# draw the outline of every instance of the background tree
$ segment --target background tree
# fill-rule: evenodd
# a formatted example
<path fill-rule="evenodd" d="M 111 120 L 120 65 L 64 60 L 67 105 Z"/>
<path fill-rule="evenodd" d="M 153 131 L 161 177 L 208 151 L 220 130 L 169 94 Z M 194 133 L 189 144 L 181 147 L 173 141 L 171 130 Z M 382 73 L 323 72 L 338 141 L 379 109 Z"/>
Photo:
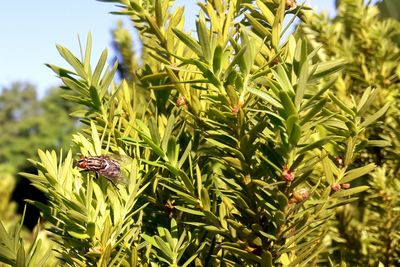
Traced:
<path fill-rule="evenodd" d="M 62 100 L 59 89 L 53 89 L 48 91 L 46 96 L 42 99 L 38 99 L 37 94 L 37 89 L 30 84 L 14 83 L 8 88 L 6 87 L 2 88 L 0 98 L 0 125 L 1 129 L 0 136 L 0 163 L 12 166 L 17 170 L 22 168 L 28 165 L 27 158 L 37 158 L 36 153 L 33 151 L 41 147 L 52 148 L 68 148 L 70 145 L 70 136 L 75 129 L 76 123 L 69 117 L 69 113 L 73 113 L 73 104 Z"/>
<path fill-rule="evenodd" d="M 20 83 L 16 82 L 9 87 L 2 88 L 0 96 L 0 181 L 0 220 L 2 224 L 0 228 L 0 239 L 2 243 L 0 247 L 0 261 L 10 264 L 14 264 L 17 257 L 20 263 L 33 261 L 33 266 L 42 266 L 46 261 L 49 266 L 58 263 L 51 250 L 56 245 L 49 241 L 46 233 L 39 229 L 45 225 L 43 221 L 38 226 L 39 216 L 39 210 L 34 207 L 30 206 L 25 210 L 25 198 L 46 202 L 44 194 L 29 184 L 27 180 L 18 175 L 18 172 L 34 173 L 35 169 L 28 163 L 28 158 L 37 159 L 35 150 L 40 147 L 51 149 L 70 148 L 71 136 L 78 126 L 77 120 L 72 119 L 69 115 L 76 108 L 75 104 L 64 101 L 61 97 L 61 92 L 59 88 L 49 90 L 43 98 L 39 99 L 37 95 L 37 89 L 29 83 Z M 23 227 L 21 219 L 29 229 Z M 24 254 L 22 250 L 27 250 L 26 259 Z"/>
<path fill-rule="evenodd" d="M 73 112 L 75 105 L 62 99 L 60 89 L 50 89 L 42 100 L 37 97 L 37 90 L 34 86 L 27 83 L 14 83 L 9 87 L 2 88 L 0 96 L 0 164 L 7 170 L 1 173 L 6 176 L 14 177 L 15 181 L 9 187 L 5 188 L 9 193 L 13 192 L 13 198 L 18 204 L 18 211 L 21 215 L 24 208 L 24 199 L 28 198 L 44 200 L 43 194 L 30 185 L 26 179 L 22 179 L 16 174 L 19 172 L 35 172 L 27 158 L 33 159 L 37 158 L 35 150 L 42 147 L 49 149 L 69 148 L 71 143 L 70 139 L 71 135 L 75 130 L 77 125 L 77 121 L 72 119 L 68 114 Z M 32 229 L 37 222 L 38 212 L 33 206 L 27 209 L 27 219 L 24 223 Z M 7 197 L 1 200 L 6 207 L 9 203 Z"/>

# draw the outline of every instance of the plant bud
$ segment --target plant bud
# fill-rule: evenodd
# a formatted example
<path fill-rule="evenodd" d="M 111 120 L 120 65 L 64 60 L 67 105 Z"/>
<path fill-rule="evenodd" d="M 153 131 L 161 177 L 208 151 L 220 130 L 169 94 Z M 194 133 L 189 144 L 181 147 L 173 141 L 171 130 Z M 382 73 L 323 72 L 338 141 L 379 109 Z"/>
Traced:
<path fill-rule="evenodd" d="M 297 203 L 298 203 L 305 200 L 309 197 L 309 190 L 306 188 L 302 188 L 293 193 L 293 197 L 291 198 L 290 202 Z"/>
<path fill-rule="evenodd" d="M 177 100 L 176 99 L 176 103 L 179 107 L 180 106 L 186 105 L 186 100 L 184 96 L 179 96 Z"/>
<path fill-rule="evenodd" d="M 235 105 L 232 109 L 232 113 L 237 114 L 240 110 L 240 105 Z"/>
<path fill-rule="evenodd" d="M 272 65 L 277 65 L 281 62 L 280 61 L 279 57 L 277 57 L 272 61 Z"/>
<path fill-rule="evenodd" d="M 168 212 L 170 213 L 171 212 L 175 209 L 174 204 L 175 201 L 174 200 L 170 201 L 172 200 L 167 200 L 167 201 L 164 205 L 164 209 Z"/>
<path fill-rule="evenodd" d="M 390 86 L 392 83 L 390 79 L 385 79 L 383 82 L 384 85 L 386 86 Z"/>
<path fill-rule="evenodd" d="M 336 162 L 338 166 L 342 167 L 344 162 L 342 157 L 341 156 L 337 156 L 336 158 Z"/>
<path fill-rule="evenodd" d="M 295 178 L 295 173 L 287 168 L 288 167 L 285 167 L 282 172 L 282 178 L 287 182 L 292 182 Z"/>
<path fill-rule="evenodd" d="M 336 192 L 340 190 L 341 188 L 340 184 L 336 182 L 331 186 L 332 191 Z"/>
<path fill-rule="evenodd" d="M 351 187 L 349 183 L 344 183 L 343 185 L 342 183 L 342 188 L 345 189 L 349 189 Z"/>

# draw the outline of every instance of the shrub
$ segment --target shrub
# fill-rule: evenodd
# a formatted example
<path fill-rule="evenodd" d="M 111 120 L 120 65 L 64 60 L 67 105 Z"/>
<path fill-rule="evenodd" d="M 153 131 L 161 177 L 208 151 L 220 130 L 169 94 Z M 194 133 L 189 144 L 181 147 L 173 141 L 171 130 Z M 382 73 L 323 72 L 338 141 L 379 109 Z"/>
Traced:
<path fill-rule="evenodd" d="M 400 35 L 399 21 L 391 19 L 380 19 L 377 7 L 363 4 L 362 0 L 356 1 L 343 0 L 338 8 L 338 15 L 332 19 L 328 19 L 322 15 L 313 15 L 302 28 L 302 36 L 306 37 L 311 46 L 321 46 L 318 55 L 323 60 L 342 59 L 348 61 L 345 70 L 340 75 L 332 88 L 336 95 L 343 101 L 349 102 L 353 99 L 362 99 L 365 92 L 371 90 L 376 96 L 369 106 L 370 111 L 384 110 L 388 106 L 388 111 L 365 132 L 365 138 L 369 139 L 368 145 L 356 163 L 360 165 L 370 162 L 375 162 L 378 166 L 370 177 L 359 182 L 359 184 L 367 184 L 371 187 L 359 200 L 352 205 L 344 207 L 337 215 L 336 230 L 337 234 L 332 245 L 333 249 L 337 249 L 337 260 L 345 259 L 348 264 L 356 265 L 377 266 L 380 262 L 387 266 L 396 266 L 400 263 L 399 236 L 400 226 L 398 222 L 400 217 L 399 209 L 400 201 L 399 194 L 400 156 L 400 136 L 398 132 L 400 115 L 399 110 L 400 74 L 398 64 L 400 57 L 400 49 L 397 41 Z"/>
<path fill-rule="evenodd" d="M 33 162 L 39 171 L 37 175 L 24 174 L 33 184 L 47 195 L 49 203 L 30 202 L 41 209 L 43 216 L 52 226 L 48 229 L 59 244 L 58 253 L 63 265 L 134 266 L 140 265 L 201 266 L 268 266 L 279 265 L 288 266 L 325 264 L 329 259 L 317 257 L 324 252 L 329 252 L 328 236 L 337 209 L 357 199 L 357 194 L 366 190 L 369 186 L 355 184 L 354 180 L 371 172 L 375 167 L 374 163 L 353 165 L 368 140 L 365 134 L 367 127 L 382 115 L 386 107 L 370 113 L 369 107 L 376 95 L 373 90 L 366 90 L 361 98 L 346 102 L 335 95 L 331 89 L 345 63 L 342 59 L 320 63 L 317 57 L 318 50 L 310 48 L 304 40 L 289 36 L 286 42 L 282 37 L 284 17 L 291 12 L 303 18 L 303 8 L 285 1 L 208 1 L 201 3 L 194 36 L 183 31 L 183 8 L 170 9 L 173 1 L 117 1 L 122 9 L 116 13 L 130 16 L 143 44 L 143 62 L 129 79 L 116 83 L 112 81 L 118 64 L 106 68 L 107 52 L 103 52 L 96 66 L 90 66 L 91 40 L 90 34 L 80 60 L 64 47 L 57 47 L 61 55 L 70 65 L 71 69 L 48 65 L 63 81 L 67 100 L 81 104 L 87 108 L 73 113 L 87 126 L 73 136 L 77 154 L 70 152 L 63 158 L 53 151 L 39 151 L 40 160 Z M 115 156 L 126 182 L 117 183 L 90 171 L 82 172 L 73 163 L 78 156 Z"/>

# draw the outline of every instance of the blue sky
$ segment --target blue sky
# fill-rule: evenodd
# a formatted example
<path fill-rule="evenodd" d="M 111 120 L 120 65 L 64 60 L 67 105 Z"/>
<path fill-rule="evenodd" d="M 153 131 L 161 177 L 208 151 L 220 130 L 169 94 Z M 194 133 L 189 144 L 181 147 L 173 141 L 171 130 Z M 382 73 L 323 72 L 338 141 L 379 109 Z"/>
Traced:
<path fill-rule="evenodd" d="M 110 11 L 119 10 L 114 4 L 98 2 L 94 0 L 41 0 L 39 1 L 2 1 L 0 7 L 0 88 L 9 86 L 13 81 L 25 81 L 33 84 L 39 89 L 39 95 L 43 95 L 46 89 L 59 84 L 59 80 L 55 76 L 44 64 L 49 63 L 61 66 L 67 66 L 56 50 L 55 45 L 59 44 L 71 50 L 75 55 L 79 55 L 78 34 L 83 44 L 85 42 L 88 31 L 92 33 L 93 44 L 92 57 L 96 60 L 104 48 L 109 48 L 109 58 L 114 53 L 110 47 L 111 40 L 111 30 L 119 19 L 123 19 L 125 25 L 129 25 L 129 19 L 109 14 Z M 330 14 L 334 14 L 334 0 L 308 0 L 309 5 L 320 11 L 325 9 Z M 188 18 L 193 13 L 195 0 L 178 0 L 177 4 L 186 6 Z"/>

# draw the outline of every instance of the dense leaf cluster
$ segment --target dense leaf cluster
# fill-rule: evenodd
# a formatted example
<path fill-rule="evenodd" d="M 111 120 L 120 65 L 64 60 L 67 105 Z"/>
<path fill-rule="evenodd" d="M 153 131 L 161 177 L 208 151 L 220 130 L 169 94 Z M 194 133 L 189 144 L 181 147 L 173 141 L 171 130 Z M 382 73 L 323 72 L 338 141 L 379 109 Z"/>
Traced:
<path fill-rule="evenodd" d="M 107 66 L 107 51 L 103 52 L 95 67 L 91 67 L 91 38 L 89 34 L 85 50 L 79 59 L 66 48 L 58 46 L 59 53 L 70 65 L 70 69 L 49 65 L 63 82 L 67 100 L 80 104 L 87 108 L 72 113 L 86 126 L 73 136 L 75 146 L 82 156 L 110 155 L 120 159 L 121 174 L 128 182 L 115 185 L 91 172 L 83 172 L 72 163 L 80 157 L 69 152 L 65 158 L 53 151 L 39 151 L 40 161 L 32 161 L 38 170 L 38 175 L 24 174 L 33 184 L 47 195 L 50 204 L 29 201 L 41 210 L 54 240 L 59 244 L 57 251 L 63 266 L 303 266 L 328 264 L 336 234 L 334 224 L 337 211 L 358 199 L 357 194 L 368 190 L 368 185 L 356 181 L 375 170 L 375 164 L 360 160 L 360 155 L 371 143 L 367 130 L 388 110 L 389 105 L 373 106 L 377 96 L 376 88 L 366 88 L 353 98 L 343 99 L 334 87 L 342 78 L 341 71 L 348 59 L 320 57 L 320 50 L 301 38 L 295 39 L 293 35 L 283 41 L 284 19 L 291 12 L 304 20 L 306 8 L 285 0 L 230 1 L 212 0 L 201 2 L 194 35 L 183 31 L 183 8 L 172 9 L 173 1 L 115 0 L 122 9 L 115 13 L 130 16 L 143 45 L 142 64 L 132 63 L 133 56 L 126 51 L 132 40 L 123 36 L 127 33 L 119 29 L 117 41 L 122 57 L 130 63 L 119 69 L 125 79 L 118 83 L 112 81 L 119 65 Z M 9 262 L 18 262 L 18 257 L 10 257 Z"/>
<path fill-rule="evenodd" d="M 397 266 L 400 261 L 400 252 L 398 248 L 400 240 L 399 208 L 400 202 L 399 193 L 400 179 L 400 137 L 398 130 L 400 123 L 400 69 L 398 63 L 400 59 L 400 49 L 398 41 L 400 34 L 400 22 L 392 19 L 380 19 L 378 7 L 365 5 L 360 1 L 348 1 L 342 0 L 338 10 L 338 15 L 331 20 L 321 15 L 314 15 L 308 19 L 308 23 L 302 26 L 302 36 L 306 36 L 309 43 L 313 46 L 322 46 L 319 52 L 320 60 L 329 60 L 333 58 L 347 60 L 347 65 L 333 86 L 333 91 L 343 102 L 361 98 L 365 91 L 372 87 L 376 96 L 368 109 L 376 111 L 386 105 L 389 107 L 387 112 L 365 132 L 365 138 L 370 140 L 370 145 L 356 162 L 361 165 L 367 162 L 375 162 L 378 166 L 371 177 L 358 184 L 367 184 L 371 187 L 356 203 L 347 207 L 337 214 L 337 221 L 335 226 L 338 234 L 332 247 L 338 251 L 336 259 L 344 258 L 347 263 L 371 266 L 376 266 L 380 262 L 387 266 Z M 397 5 L 398 1 L 385 1 L 379 7 Z"/>

